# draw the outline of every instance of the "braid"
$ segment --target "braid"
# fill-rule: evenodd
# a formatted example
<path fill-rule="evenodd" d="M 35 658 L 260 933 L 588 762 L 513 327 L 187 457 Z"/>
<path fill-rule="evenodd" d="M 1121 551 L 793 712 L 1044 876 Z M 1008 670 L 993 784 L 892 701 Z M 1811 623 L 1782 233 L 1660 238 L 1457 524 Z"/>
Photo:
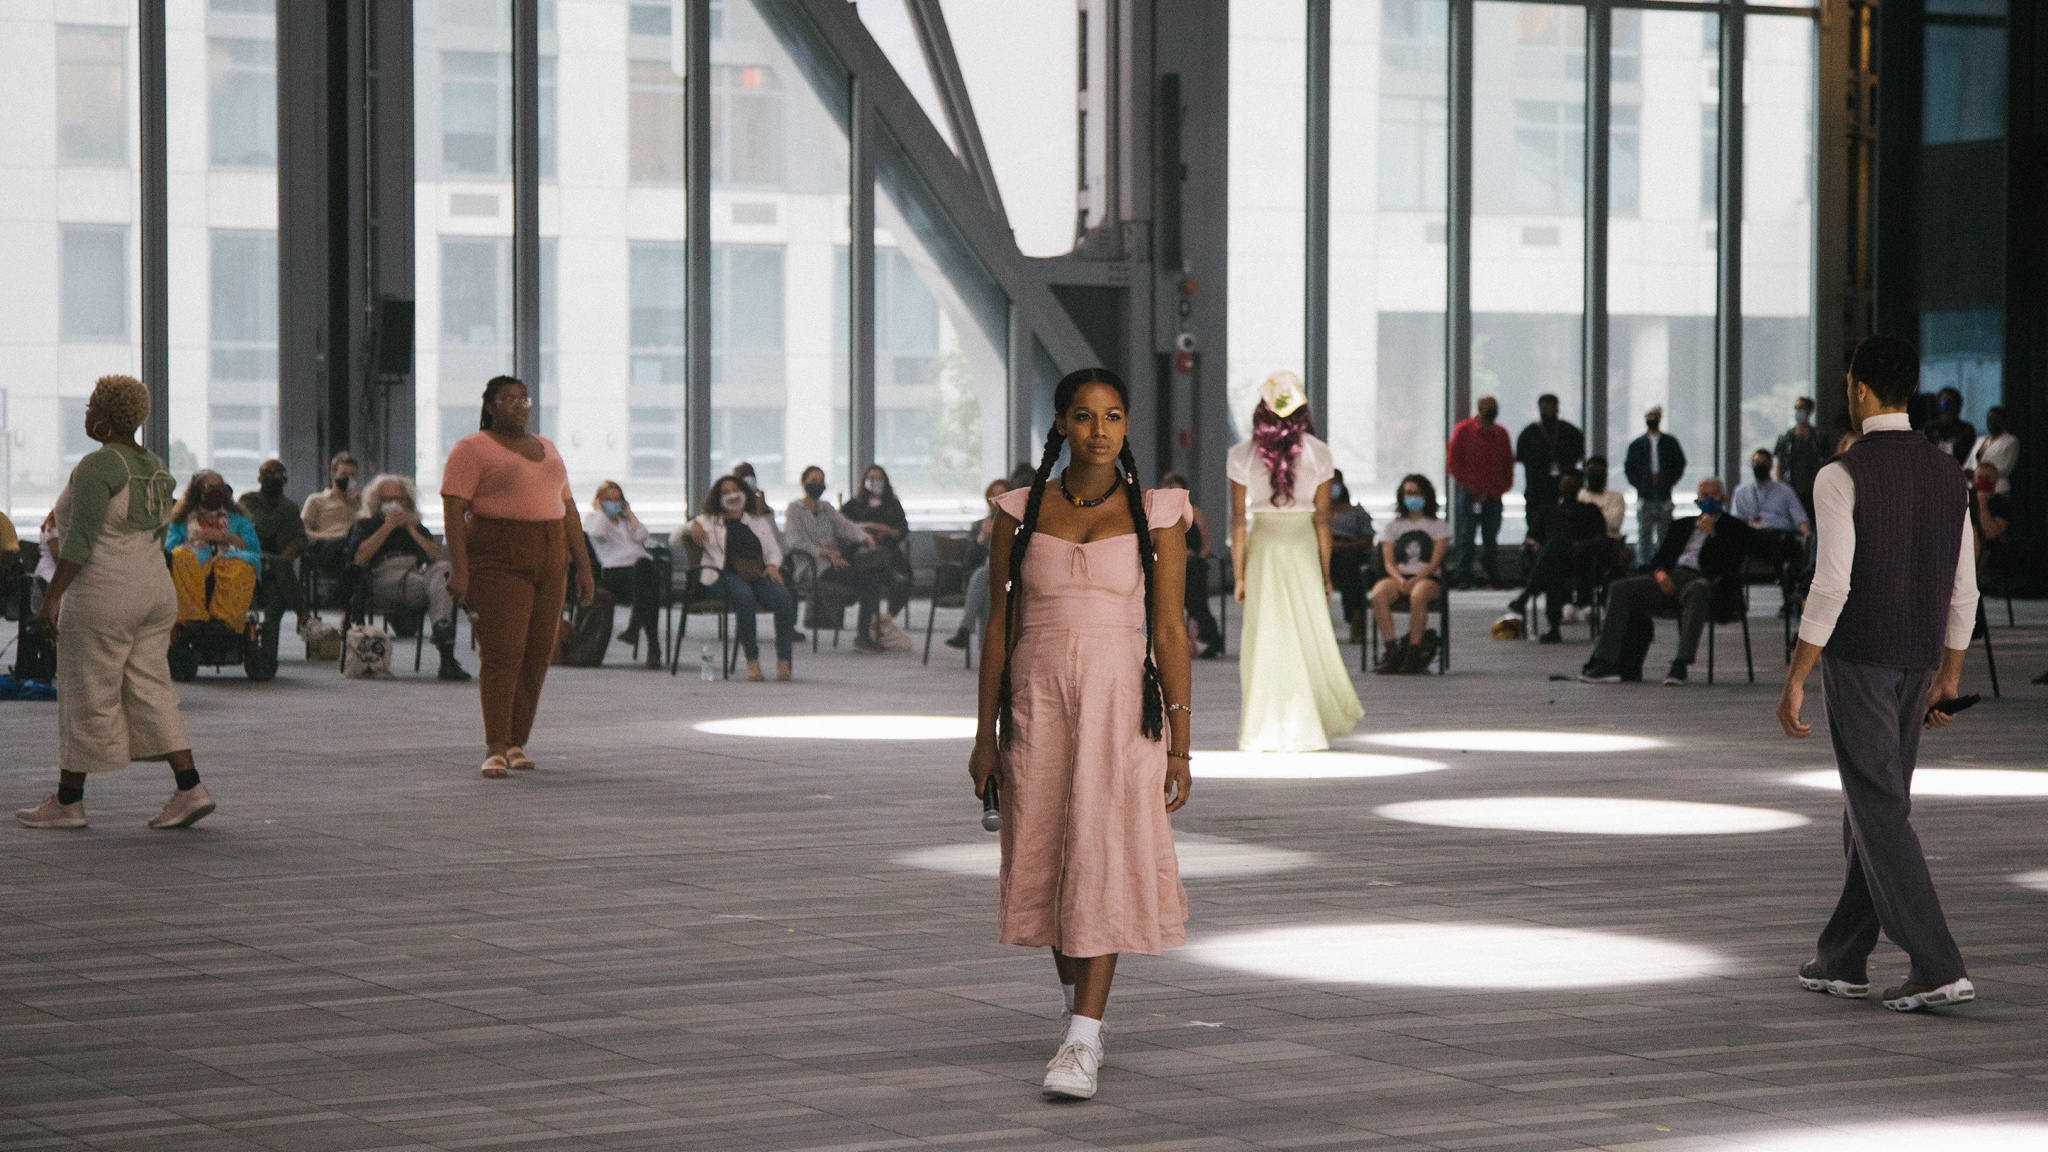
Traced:
<path fill-rule="evenodd" d="M 1006 591 L 1006 645 L 998 695 L 998 747 L 1007 747 L 1013 729 L 1011 677 L 1012 655 L 1015 647 L 1024 554 L 1035 531 L 1047 481 L 1065 443 L 1055 424 L 1048 430 L 1041 461 L 1035 473 L 1025 511 L 1010 547 Z"/>
<path fill-rule="evenodd" d="M 1146 642 L 1142 689 L 1141 732 L 1152 740 L 1160 740 L 1163 729 L 1163 685 L 1153 654 L 1153 622 L 1154 550 L 1149 531 L 1149 526 L 1132 449 L 1127 439 L 1118 458 L 1124 477 L 1128 504 L 1135 531 L 1145 590 L 1144 611 Z"/>

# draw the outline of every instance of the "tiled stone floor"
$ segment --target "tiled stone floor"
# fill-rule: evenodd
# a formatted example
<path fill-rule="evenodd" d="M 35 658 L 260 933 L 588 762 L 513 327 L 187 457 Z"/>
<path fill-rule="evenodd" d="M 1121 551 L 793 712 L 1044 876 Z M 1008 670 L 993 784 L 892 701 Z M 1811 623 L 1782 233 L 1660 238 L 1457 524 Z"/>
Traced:
<path fill-rule="evenodd" d="M 971 681 L 952 657 L 803 655 L 800 684 L 701 683 L 621 666 L 555 673 L 545 703 L 536 774 L 481 780 L 474 690 L 428 682 L 360 683 L 290 660 L 274 685 L 211 677 L 183 694 L 219 814 L 188 833 L 147 831 L 169 774 L 147 765 L 91 781 L 89 832 L 0 831 L 0 1149 L 895 1149 L 1359 1149 L 1770 1148 L 1779 1137 L 1917 1119 L 2048 1123 L 2048 897 L 2010 879 L 2048 863 L 2048 799 L 1925 798 L 1916 819 L 1982 999 L 1954 1013 L 1913 1017 L 1803 993 L 1791 981 L 1840 883 L 1834 795 L 1782 783 L 1791 771 L 1831 763 L 1824 743 L 1785 741 L 1771 719 L 1781 665 L 1774 620 L 1756 620 L 1759 684 L 1730 683 L 1727 639 L 1721 685 L 1592 687 L 1547 679 L 1584 659 L 1583 631 L 1563 650 L 1485 640 L 1490 597 L 1461 597 L 1451 677 L 1360 680 L 1370 731 L 1461 728 L 1640 733 L 1671 744 L 1630 753 L 1400 752 L 1450 762 L 1445 771 L 1362 779 L 1199 781 L 1182 832 L 1314 855 L 1308 867 L 1190 878 L 1192 941 L 1265 927 L 1355 923 L 1476 923 L 1591 930 L 1706 948 L 1720 958 L 1711 974 L 1672 982 L 1517 992 L 1521 956 L 1487 955 L 1500 991 L 1287 981 L 1202 965 L 1185 954 L 1125 961 L 1110 1012 L 1109 1062 L 1095 1103 L 1054 1106 L 1035 1090 L 1060 1008 L 1047 957 L 994 943 L 992 880 L 894 863 L 915 849 L 982 842 L 960 742 L 866 744 L 703 736 L 694 721 L 764 714 L 971 711 Z M 1765 807 L 1811 816 L 1807 826 L 1743 836 L 1605 836 L 1471 830 L 1396 822 L 1373 814 L 1391 802 L 1524 795 L 1679 799 Z M 1924 762 L 2048 770 L 2048 690 L 2026 684 L 2048 661 L 2048 611 L 2023 605 L 2022 628 L 1997 632 L 2006 694 L 1927 743 Z M 53 786 L 54 705 L 0 703 L 0 782 L 9 804 L 33 802 Z M 1196 670 L 1197 748 L 1234 744 L 1236 667 L 1226 660 Z M 1872 977 L 1896 981 L 1903 957 L 1882 945 Z M 1896 1147 L 1985 1147 L 1955 1135 Z M 2012 1147 L 2048 1145 L 2048 1127 Z"/>

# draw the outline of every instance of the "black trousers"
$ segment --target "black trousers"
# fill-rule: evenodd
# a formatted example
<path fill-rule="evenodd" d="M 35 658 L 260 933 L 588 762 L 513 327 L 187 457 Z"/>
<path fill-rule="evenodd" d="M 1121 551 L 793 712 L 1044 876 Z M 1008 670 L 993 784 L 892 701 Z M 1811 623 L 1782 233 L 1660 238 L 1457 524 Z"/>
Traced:
<path fill-rule="evenodd" d="M 1548 627 L 1553 630 L 1561 627 L 1563 607 L 1573 600 L 1576 590 L 1582 583 L 1598 579 L 1603 567 L 1605 540 L 1603 536 L 1600 550 L 1586 549 L 1574 554 L 1569 541 L 1555 537 L 1541 546 L 1527 576 L 1526 587 L 1529 594 L 1542 593 L 1544 598 Z"/>
<path fill-rule="evenodd" d="M 1210 559 L 1191 555 L 1186 559 L 1186 579 L 1184 591 L 1184 611 L 1195 623 L 1201 644 L 1205 647 L 1214 647 L 1222 642 L 1221 630 L 1210 606 Z"/>
<path fill-rule="evenodd" d="M 1826 717 L 1844 792 L 1843 842 L 1848 871 L 1835 910 L 1820 936 L 1816 955 L 1832 977 L 1860 981 L 1880 930 L 1910 957 L 1912 981 L 1937 987 L 1966 975 L 1963 960 L 1947 925 L 1916 833 L 1910 823 L 1910 790 L 1932 669 L 1890 668 L 1837 659 L 1824 653 L 1821 662 Z"/>
<path fill-rule="evenodd" d="M 654 559 L 642 557 L 629 567 L 606 568 L 602 570 L 602 583 L 616 601 L 631 604 L 631 612 L 625 635 L 644 634 L 650 643 L 658 643 L 660 602 L 659 571 Z"/>
<path fill-rule="evenodd" d="M 1330 576 L 1332 584 L 1340 594 L 1343 613 L 1347 620 L 1363 620 L 1369 612 L 1368 591 L 1365 581 L 1365 572 L 1370 556 L 1369 547 L 1333 548 L 1330 564 Z"/>

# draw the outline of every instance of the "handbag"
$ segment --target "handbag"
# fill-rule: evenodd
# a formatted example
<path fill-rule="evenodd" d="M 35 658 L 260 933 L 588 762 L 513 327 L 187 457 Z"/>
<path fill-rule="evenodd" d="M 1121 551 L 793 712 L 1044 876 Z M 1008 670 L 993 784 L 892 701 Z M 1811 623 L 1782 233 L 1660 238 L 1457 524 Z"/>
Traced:
<path fill-rule="evenodd" d="M 365 623 L 351 626 L 344 636 L 342 660 L 342 670 L 345 677 L 365 679 L 393 679 L 390 667 L 390 637 L 382 628 Z"/>
<path fill-rule="evenodd" d="M 766 563 L 758 558 L 747 557 L 745 558 L 731 558 L 730 563 L 733 572 L 742 580 L 751 583 L 766 576 Z"/>

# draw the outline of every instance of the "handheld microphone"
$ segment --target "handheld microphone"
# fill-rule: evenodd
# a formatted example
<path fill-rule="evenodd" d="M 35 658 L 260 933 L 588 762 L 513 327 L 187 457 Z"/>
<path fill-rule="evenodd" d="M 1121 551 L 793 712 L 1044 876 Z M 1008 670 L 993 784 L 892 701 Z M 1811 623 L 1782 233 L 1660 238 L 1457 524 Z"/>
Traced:
<path fill-rule="evenodd" d="M 983 790 L 983 812 L 980 823 L 983 829 L 990 832 L 999 832 L 1004 825 L 1000 809 L 998 779 L 992 774 L 988 779 Z"/>
<path fill-rule="evenodd" d="M 1953 716 L 1975 705 L 1981 701 L 1981 694 L 1970 694 L 1935 703 L 1931 706 L 1930 711 L 1939 712 L 1945 715 Z"/>

